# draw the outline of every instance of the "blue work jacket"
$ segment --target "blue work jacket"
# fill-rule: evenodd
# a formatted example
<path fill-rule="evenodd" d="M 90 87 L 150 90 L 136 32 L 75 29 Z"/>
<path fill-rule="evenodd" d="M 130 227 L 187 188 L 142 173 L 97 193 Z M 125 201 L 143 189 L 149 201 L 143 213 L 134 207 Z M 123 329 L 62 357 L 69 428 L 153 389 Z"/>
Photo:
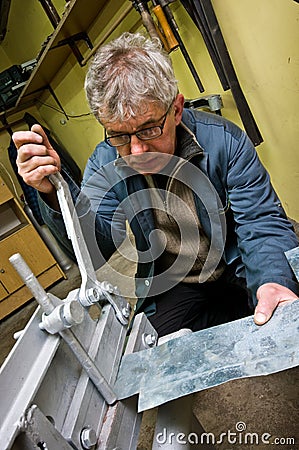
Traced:
<path fill-rule="evenodd" d="M 227 264 L 236 263 L 238 276 L 244 276 L 255 300 L 256 291 L 260 285 L 269 282 L 279 283 L 298 293 L 298 285 L 283 252 L 298 246 L 297 238 L 270 181 L 269 175 L 261 163 L 254 147 L 247 135 L 233 123 L 219 116 L 201 111 L 185 109 L 183 113 L 183 144 L 179 150 L 179 156 L 187 160 L 196 168 L 198 176 L 190 175 L 195 186 L 194 198 L 199 220 L 207 236 L 220 248 L 225 237 L 223 259 Z M 144 176 L 135 172 L 119 158 L 115 149 L 102 142 L 95 149 L 88 161 L 83 178 L 81 193 L 76 192 L 69 179 L 69 183 L 78 204 L 78 213 L 83 219 L 89 217 L 88 225 L 82 225 L 87 235 L 94 234 L 94 240 L 89 247 L 99 249 L 101 254 L 94 258 L 96 266 L 103 264 L 113 253 L 126 236 L 126 220 L 128 220 L 134 235 L 139 258 L 136 277 L 137 312 L 141 308 L 150 288 L 154 271 L 153 250 L 154 244 L 150 236 L 155 227 L 153 214 Z M 64 240 L 60 214 L 50 209 L 45 203 L 41 202 L 41 207 L 44 219 L 57 238 L 63 243 Z M 156 306 L 147 300 L 146 312 L 150 314 L 154 312 Z M 225 217 L 227 224 L 222 224 Z"/>

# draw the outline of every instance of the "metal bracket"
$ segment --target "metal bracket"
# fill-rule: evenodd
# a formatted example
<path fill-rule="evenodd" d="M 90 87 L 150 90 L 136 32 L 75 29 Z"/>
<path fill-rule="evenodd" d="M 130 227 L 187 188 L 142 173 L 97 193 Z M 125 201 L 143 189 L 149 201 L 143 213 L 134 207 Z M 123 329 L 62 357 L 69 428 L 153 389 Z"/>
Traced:
<path fill-rule="evenodd" d="M 73 449 L 80 450 L 94 448 L 104 450 L 115 448 L 136 449 L 142 414 L 137 414 L 137 397 L 129 399 L 109 407 L 103 397 L 95 387 L 68 347 L 58 336 L 40 332 L 38 326 L 42 311 L 38 308 L 9 356 L 0 370 L 0 435 L 1 449 L 8 450 L 19 448 L 23 450 L 51 449 L 68 450 Z M 75 327 L 74 332 L 76 337 L 85 348 L 95 365 L 101 367 L 103 374 L 111 385 L 115 382 L 126 339 L 126 328 L 119 323 L 111 305 L 105 305 L 101 317 L 95 322 L 87 314 L 83 323 Z M 125 351 L 126 354 L 144 349 L 142 335 L 156 335 L 155 331 L 143 313 L 135 318 Z M 57 439 L 56 445 L 52 440 Z"/>
<path fill-rule="evenodd" d="M 84 58 L 77 45 L 78 40 L 79 41 L 84 41 L 89 49 L 93 49 L 93 45 L 89 37 L 86 32 L 80 32 L 76 34 L 66 38 L 58 42 L 58 44 L 54 46 L 49 50 L 52 50 L 58 48 L 65 45 L 69 45 L 77 60 L 81 67 L 83 66 L 82 62 Z"/>
<path fill-rule="evenodd" d="M 187 108 L 195 109 L 200 108 L 206 108 L 210 109 L 211 112 L 215 112 L 216 114 L 221 115 L 221 109 L 223 106 L 221 95 L 217 94 L 214 94 L 210 95 L 194 99 L 187 99 L 183 105 Z"/>
<path fill-rule="evenodd" d="M 47 418 L 36 405 L 32 405 L 26 412 L 20 421 L 20 429 L 26 436 L 33 445 L 34 443 L 35 448 L 46 450 L 54 449 L 65 450 L 73 450 L 73 449 L 55 427 Z M 24 436 L 20 437 L 20 439 L 24 443 Z"/>

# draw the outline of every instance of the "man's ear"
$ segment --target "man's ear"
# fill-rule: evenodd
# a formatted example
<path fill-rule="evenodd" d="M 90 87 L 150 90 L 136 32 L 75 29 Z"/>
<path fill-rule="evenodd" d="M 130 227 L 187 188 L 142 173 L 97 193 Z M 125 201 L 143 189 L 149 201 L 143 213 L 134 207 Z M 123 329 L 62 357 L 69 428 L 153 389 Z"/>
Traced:
<path fill-rule="evenodd" d="M 175 99 L 174 102 L 175 121 L 176 126 L 180 124 L 182 117 L 183 110 L 184 106 L 184 95 L 179 93 Z"/>

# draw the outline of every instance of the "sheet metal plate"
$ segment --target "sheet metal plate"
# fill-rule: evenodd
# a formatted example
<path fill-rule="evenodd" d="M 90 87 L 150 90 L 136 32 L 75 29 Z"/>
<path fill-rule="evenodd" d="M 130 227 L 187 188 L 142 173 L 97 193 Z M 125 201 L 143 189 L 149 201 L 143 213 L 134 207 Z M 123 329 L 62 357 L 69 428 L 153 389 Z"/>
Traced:
<path fill-rule="evenodd" d="M 296 248 L 286 251 L 285 254 L 288 261 L 298 281 L 299 281 L 299 247 L 296 247 Z"/>
<path fill-rule="evenodd" d="M 230 380 L 248 377 L 266 375 L 299 366 L 299 300 L 294 302 L 278 307 L 270 321 L 262 326 L 255 325 L 252 316 L 232 322 L 190 334 L 167 342 L 163 345 L 124 356 L 121 363 L 114 389 L 119 399 L 123 399 L 139 393 L 139 399 L 138 410 L 141 411 L 155 407 L 180 397 L 219 385 Z"/>

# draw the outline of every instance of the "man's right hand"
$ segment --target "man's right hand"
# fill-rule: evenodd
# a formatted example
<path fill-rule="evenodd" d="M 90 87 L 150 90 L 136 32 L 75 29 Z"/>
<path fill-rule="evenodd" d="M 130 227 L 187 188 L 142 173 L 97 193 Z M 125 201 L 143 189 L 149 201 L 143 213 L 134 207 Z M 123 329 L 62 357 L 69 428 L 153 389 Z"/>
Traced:
<path fill-rule="evenodd" d="M 18 171 L 24 182 L 46 195 L 53 199 L 56 198 L 56 191 L 54 187 L 47 177 L 48 175 L 53 174 L 59 171 L 61 167 L 60 159 L 56 151 L 54 150 L 49 141 L 46 134 L 40 125 L 36 124 L 32 126 L 31 131 L 19 131 L 14 133 L 12 137 L 14 143 L 18 150 L 18 154 L 16 162 L 18 167 Z"/>

